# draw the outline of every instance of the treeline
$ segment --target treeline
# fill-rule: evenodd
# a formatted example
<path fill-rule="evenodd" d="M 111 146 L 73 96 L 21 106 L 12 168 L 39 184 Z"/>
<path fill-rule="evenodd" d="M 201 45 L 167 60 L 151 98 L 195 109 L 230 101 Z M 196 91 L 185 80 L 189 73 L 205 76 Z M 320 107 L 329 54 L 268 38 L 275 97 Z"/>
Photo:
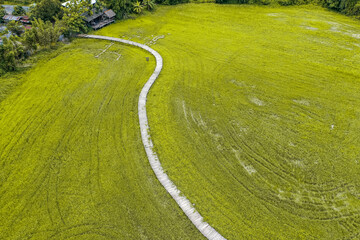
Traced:
<path fill-rule="evenodd" d="M 5 72 L 16 70 L 17 67 L 27 58 L 38 51 L 40 49 L 53 47 L 57 45 L 61 35 L 69 36 L 82 30 L 86 30 L 84 20 L 83 14 L 88 11 L 92 11 L 88 2 L 84 1 L 76 2 L 72 0 L 72 4 L 77 6 L 75 7 L 63 8 L 59 0 L 43 0 L 29 11 L 32 21 L 32 25 L 30 29 L 26 29 L 20 22 L 13 21 L 6 23 L 7 30 L 3 32 L 2 43 L 0 46 L 0 75 Z M 0 14 L 4 10 L 0 8 Z M 19 15 L 25 14 L 22 11 Z"/>
<path fill-rule="evenodd" d="M 136 14 L 140 14 L 144 11 L 151 11 L 155 8 L 156 4 L 161 4 L 172 5 L 189 2 L 189 0 L 97 0 L 96 5 L 91 5 L 89 0 L 71 0 L 64 8 L 59 0 L 38 0 L 36 6 L 31 7 L 29 13 L 27 13 L 32 21 L 32 28 L 27 30 L 19 22 L 11 22 L 7 24 L 7 29 L 11 32 L 11 36 L 7 38 L 3 37 L 2 45 L 0 45 L 0 75 L 5 72 L 11 71 L 15 70 L 18 65 L 28 57 L 43 48 L 50 48 L 57 45 L 60 36 L 67 38 L 73 36 L 78 33 L 87 33 L 90 29 L 85 22 L 85 15 L 91 15 L 106 8 L 112 9 L 116 14 L 116 19 L 123 19 L 132 17 Z M 22 7 L 17 7 L 14 12 L 13 15 L 24 15 L 25 13 Z M 0 23 L 6 10 L 0 7 Z M 3 32 L 4 35 L 9 32 Z"/>
<path fill-rule="evenodd" d="M 278 4 L 284 6 L 295 5 L 314 4 L 322 6 L 327 8 L 347 15 L 354 16 L 360 19 L 360 0 L 215 0 L 216 3 L 223 4 L 257 4 L 261 5 Z"/>
<path fill-rule="evenodd" d="M 40 0 L 35 6 L 30 8 L 30 12 L 26 13 L 29 15 L 32 22 L 32 29 L 27 29 L 18 22 L 10 22 L 6 24 L 8 30 L 1 33 L 0 38 L 2 38 L 2 44 L 0 44 L 0 75 L 5 72 L 16 70 L 16 67 L 20 65 L 27 58 L 41 49 L 54 47 L 58 44 L 60 35 L 64 39 L 71 37 L 78 33 L 87 33 L 90 29 L 85 22 L 86 16 L 94 14 L 106 8 L 112 9 L 116 14 L 116 19 L 123 19 L 131 17 L 136 14 L 140 14 L 144 11 L 152 11 L 155 7 L 156 3 L 160 4 L 174 4 L 186 2 L 189 0 L 98 0 L 95 5 L 91 5 L 89 0 L 71 0 L 64 8 L 59 0 Z M 20 6 L 14 11 L 13 15 L 24 15 L 25 13 Z M 6 13 L 4 9 L 0 6 L 0 24 L 3 17 Z M 8 33 L 12 33 L 10 37 L 5 37 Z"/>
<path fill-rule="evenodd" d="M 323 0 L 322 3 L 322 5 L 330 9 L 332 9 L 336 11 L 338 11 L 347 15 L 356 16 L 358 17 L 356 18 L 360 18 L 360 1 L 358 0 Z"/>
<path fill-rule="evenodd" d="M 305 4 L 314 3 L 314 2 L 318 3 L 318 0 L 217 0 L 214 2 L 221 4 L 257 4 L 261 5 L 278 4 L 283 6 L 292 5 L 301 5 Z"/>
<path fill-rule="evenodd" d="M 103 4 L 114 11 L 116 13 L 116 17 L 117 19 L 121 19 L 128 18 L 133 13 L 138 14 L 145 10 L 152 10 L 154 9 L 156 4 L 169 5 L 174 5 L 182 3 L 187 3 L 191 1 L 189 0 L 103 0 Z"/>
<path fill-rule="evenodd" d="M 5 72 L 16 70 L 16 66 L 33 53 L 40 48 L 48 48 L 52 46 L 55 46 L 60 36 L 63 32 L 64 27 L 60 25 L 60 21 L 53 24 L 50 22 L 45 22 L 40 19 L 33 21 L 33 28 L 24 32 L 23 27 L 18 23 L 9 23 L 8 29 L 13 33 L 9 38 L 3 38 L 3 42 L 0 46 L 0 75 Z"/>
<path fill-rule="evenodd" d="M 156 0 L 157 5 L 158 4 L 169 5 L 174 5 L 182 3 L 188 3 L 191 1 L 189 0 Z"/>

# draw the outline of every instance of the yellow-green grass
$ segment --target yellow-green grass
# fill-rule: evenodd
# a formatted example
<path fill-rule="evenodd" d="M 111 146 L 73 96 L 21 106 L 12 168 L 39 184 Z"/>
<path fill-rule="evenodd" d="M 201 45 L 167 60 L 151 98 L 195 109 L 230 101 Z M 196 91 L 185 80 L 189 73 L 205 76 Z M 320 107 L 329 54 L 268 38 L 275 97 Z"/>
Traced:
<path fill-rule="evenodd" d="M 2 77 L 0 77 L 0 102 L 6 98 L 12 91 L 16 89 L 17 86 L 22 85 L 20 84 L 24 81 L 23 76 L 24 75 L 11 73 L 12 74 L 8 74 Z"/>
<path fill-rule="evenodd" d="M 152 138 L 161 162 L 168 175 L 208 222 L 228 239 L 319 239 L 360 238 L 360 90 L 360 23 L 353 19 L 312 6 L 298 7 L 266 7 L 229 5 L 190 4 L 173 7 L 161 7 L 154 13 L 142 16 L 135 20 L 127 20 L 100 30 L 97 34 L 127 38 L 144 43 L 157 36 L 163 36 L 152 47 L 160 53 L 164 60 L 163 71 L 150 92 L 147 108 Z"/>
<path fill-rule="evenodd" d="M 47 54 L 30 70 L 21 74 L 4 76 L 0 83 L 9 81 L 23 84 L 4 93 L 4 97 L 0 103 L 0 239 L 180 239 L 202 239 L 201 235 L 193 226 L 158 182 L 150 167 L 141 142 L 137 112 L 138 95 L 154 68 L 155 60 L 146 52 L 130 46 L 115 44 L 99 57 L 95 58 L 109 43 L 108 41 L 77 40 L 69 45 Z M 122 54 L 118 61 L 115 53 Z M 150 57 L 150 62 L 145 61 L 145 57 Z M 4 89 L 6 85 L 2 84 L 0 89 Z"/>

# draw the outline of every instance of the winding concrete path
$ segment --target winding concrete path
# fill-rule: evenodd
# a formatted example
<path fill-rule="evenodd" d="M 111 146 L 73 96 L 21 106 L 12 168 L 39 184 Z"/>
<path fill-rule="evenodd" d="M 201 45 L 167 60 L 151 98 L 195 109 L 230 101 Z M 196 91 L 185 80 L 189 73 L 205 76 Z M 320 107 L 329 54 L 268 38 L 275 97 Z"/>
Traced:
<path fill-rule="evenodd" d="M 99 39 L 119 42 L 139 47 L 151 53 L 156 59 L 156 67 L 153 73 L 142 89 L 139 97 L 138 108 L 138 113 L 142 140 L 149 162 L 155 174 L 160 182 L 177 203 L 182 210 L 201 233 L 207 238 L 213 240 L 225 240 L 225 238 L 221 235 L 212 227 L 208 223 L 203 221 L 203 217 L 198 213 L 191 203 L 185 196 L 181 196 L 180 192 L 164 171 L 157 155 L 153 150 L 153 144 L 150 136 L 146 108 L 147 95 L 150 89 L 162 70 L 163 62 L 161 55 L 151 48 L 145 45 L 131 41 L 117 38 L 95 35 L 79 35 L 79 37 Z"/>

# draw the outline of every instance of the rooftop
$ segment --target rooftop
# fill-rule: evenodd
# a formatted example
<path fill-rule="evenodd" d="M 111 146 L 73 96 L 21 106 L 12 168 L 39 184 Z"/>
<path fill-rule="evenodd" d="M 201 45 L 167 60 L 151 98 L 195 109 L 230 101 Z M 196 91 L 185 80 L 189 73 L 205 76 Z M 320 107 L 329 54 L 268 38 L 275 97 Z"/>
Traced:
<path fill-rule="evenodd" d="M 109 9 L 110 10 L 107 10 L 104 12 L 108 18 L 112 18 L 116 16 L 115 12 L 113 10 Z"/>
<path fill-rule="evenodd" d="M 10 21 L 19 21 L 21 17 L 21 16 L 6 15 L 2 18 L 5 20 Z"/>

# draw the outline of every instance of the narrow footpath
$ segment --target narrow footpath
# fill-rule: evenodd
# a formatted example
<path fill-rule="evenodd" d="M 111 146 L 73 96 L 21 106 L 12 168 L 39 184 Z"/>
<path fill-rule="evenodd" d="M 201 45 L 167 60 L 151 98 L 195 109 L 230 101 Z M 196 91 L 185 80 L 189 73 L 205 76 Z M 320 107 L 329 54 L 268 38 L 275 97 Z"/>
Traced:
<path fill-rule="evenodd" d="M 79 35 L 79 37 L 106 40 L 127 44 L 141 48 L 152 54 L 156 59 L 156 66 L 153 73 L 142 89 L 139 97 L 138 106 L 138 112 L 141 134 L 143 144 L 150 164 L 157 178 L 164 187 L 195 226 L 207 239 L 214 240 L 224 240 L 225 238 L 206 222 L 203 221 L 203 218 L 186 197 L 180 195 L 182 194 L 164 171 L 157 155 L 153 150 L 153 143 L 150 136 L 146 108 L 147 95 L 151 87 L 161 72 L 163 65 L 163 60 L 160 54 L 146 45 L 127 40 L 117 38 L 95 35 Z"/>

